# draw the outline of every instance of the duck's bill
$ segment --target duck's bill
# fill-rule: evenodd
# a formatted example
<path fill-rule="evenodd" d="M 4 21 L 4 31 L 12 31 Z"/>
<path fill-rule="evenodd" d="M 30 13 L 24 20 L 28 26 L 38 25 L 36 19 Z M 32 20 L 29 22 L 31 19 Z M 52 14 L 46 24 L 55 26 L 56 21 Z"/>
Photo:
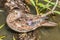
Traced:
<path fill-rule="evenodd" d="M 57 23 L 49 21 L 41 25 L 43 26 L 52 27 L 57 26 Z"/>

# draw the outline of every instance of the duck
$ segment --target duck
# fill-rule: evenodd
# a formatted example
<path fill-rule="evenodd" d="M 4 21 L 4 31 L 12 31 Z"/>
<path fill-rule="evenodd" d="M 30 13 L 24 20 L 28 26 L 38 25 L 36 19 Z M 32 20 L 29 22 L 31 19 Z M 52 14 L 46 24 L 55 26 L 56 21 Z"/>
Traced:
<path fill-rule="evenodd" d="M 34 30 L 39 27 L 44 26 L 56 26 L 56 23 L 45 20 L 47 17 L 44 16 L 44 17 L 39 16 L 27 13 L 22 10 L 18 9 L 13 9 L 15 10 L 10 11 L 7 17 L 6 21 L 9 27 L 14 30 L 18 32 L 28 32 Z"/>
<path fill-rule="evenodd" d="M 51 14 L 51 11 L 50 11 L 45 14 L 41 15 L 35 15 L 31 13 L 30 12 L 29 8 L 25 6 L 27 5 L 25 4 L 20 0 L 7 0 L 7 2 L 8 3 L 4 4 L 10 8 L 10 11 L 8 13 L 8 17 L 7 15 L 6 21 L 7 25 L 13 30 L 19 32 L 27 32 L 32 31 L 40 27 L 45 26 L 50 26 L 48 27 L 52 26 L 53 27 L 57 25 L 55 22 L 53 22 L 46 20 L 47 16 L 47 15 Z"/>

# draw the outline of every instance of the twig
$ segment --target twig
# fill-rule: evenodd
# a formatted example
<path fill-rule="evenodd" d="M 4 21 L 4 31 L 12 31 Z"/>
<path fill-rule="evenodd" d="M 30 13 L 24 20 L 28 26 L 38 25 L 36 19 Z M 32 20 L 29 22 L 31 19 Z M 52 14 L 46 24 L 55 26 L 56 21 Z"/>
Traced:
<path fill-rule="evenodd" d="M 37 6 L 36 6 L 35 7 L 37 14 L 38 16 L 39 14 L 39 10 Z M 36 0 L 36 5 L 37 5 L 38 4 L 38 0 Z"/>
<path fill-rule="evenodd" d="M 58 2 L 58 1 L 59 0 L 56 0 L 56 3 L 52 10 L 52 14 L 57 6 Z"/>
<path fill-rule="evenodd" d="M 55 8 L 57 7 L 58 1 L 59 0 L 56 0 L 56 4 L 55 5 L 52 9 L 51 11 L 50 11 L 45 14 L 41 15 L 41 17 L 45 17 L 50 14 L 54 12 Z"/>

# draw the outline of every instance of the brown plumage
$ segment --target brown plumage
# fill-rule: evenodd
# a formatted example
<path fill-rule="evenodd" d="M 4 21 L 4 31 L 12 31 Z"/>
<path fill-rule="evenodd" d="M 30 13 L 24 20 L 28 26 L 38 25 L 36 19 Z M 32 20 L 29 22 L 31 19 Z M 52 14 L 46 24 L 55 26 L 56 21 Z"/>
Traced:
<path fill-rule="evenodd" d="M 7 5 L 10 9 L 9 13 L 6 20 L 7 23 L 10 28 L 18 32 L 28 32 L 34 30 L 39 27 L 44 26 L 56 26 L 56 23 L 48 21 L 45 20 L 47 15 L 51 14 L 51 12 L 49 12 L 41 16 L 30 14 L 28 13 L 30 12 L 28 7 L 26 7 L 26 3 L 25 5 L 21 0 L 7 0 L 6 7 Z"/>

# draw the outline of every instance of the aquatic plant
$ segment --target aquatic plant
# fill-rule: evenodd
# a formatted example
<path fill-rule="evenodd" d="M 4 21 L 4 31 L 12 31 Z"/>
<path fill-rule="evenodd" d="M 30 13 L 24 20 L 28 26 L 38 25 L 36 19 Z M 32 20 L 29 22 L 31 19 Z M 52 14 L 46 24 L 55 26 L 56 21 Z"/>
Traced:
<path fill-rule="evenodd" d="M 4 40 L 2 39 L 6 37 L 7 36 L 0 36 L 0 40 Z"/>
<path fill-rule="evenodd" d="M 0 27 L 1 30 L 3 28 L 5 24 L 2 24 Z"/>
<path fill-rule="evenodd" d="M 30 0 L 30 1 L 35 8 L 38 16 L 39 15 L 41 14 L 43 10 L 47 9 L 50 10 L 54 10 L 49 7 L 56 5 L 55 6 L 54 8 L 58 7 L 59 8 L 60 8 L 59 4 L 57 7 L 58 2 L 57 0 L 56 0 L 57 2 L 55 3 L 56 2 L 52 2 L 52 0 L 48 1 L 50 0 L 45 0 L 43 1 L 47 3 L 48 4 L 44 4 L 40 2 L 38 1 L 40 0 Z M 52 11 L 55 13 L 60 14 L 60 12 L 55 10 L 56 11 Z"/>
<path fill-rule="evenodd" d="M 0 40 L 4 40 L 2 39 L 6 37 L 7 36 L 0 36 Z M 5 24 L 2 24 L 0 27 L 1 30 L 3 28 Z"/>
<path fill-rule="evenodd" d="M 14 36 L 13 35 L 13 40 L 16 40 Z"/>

